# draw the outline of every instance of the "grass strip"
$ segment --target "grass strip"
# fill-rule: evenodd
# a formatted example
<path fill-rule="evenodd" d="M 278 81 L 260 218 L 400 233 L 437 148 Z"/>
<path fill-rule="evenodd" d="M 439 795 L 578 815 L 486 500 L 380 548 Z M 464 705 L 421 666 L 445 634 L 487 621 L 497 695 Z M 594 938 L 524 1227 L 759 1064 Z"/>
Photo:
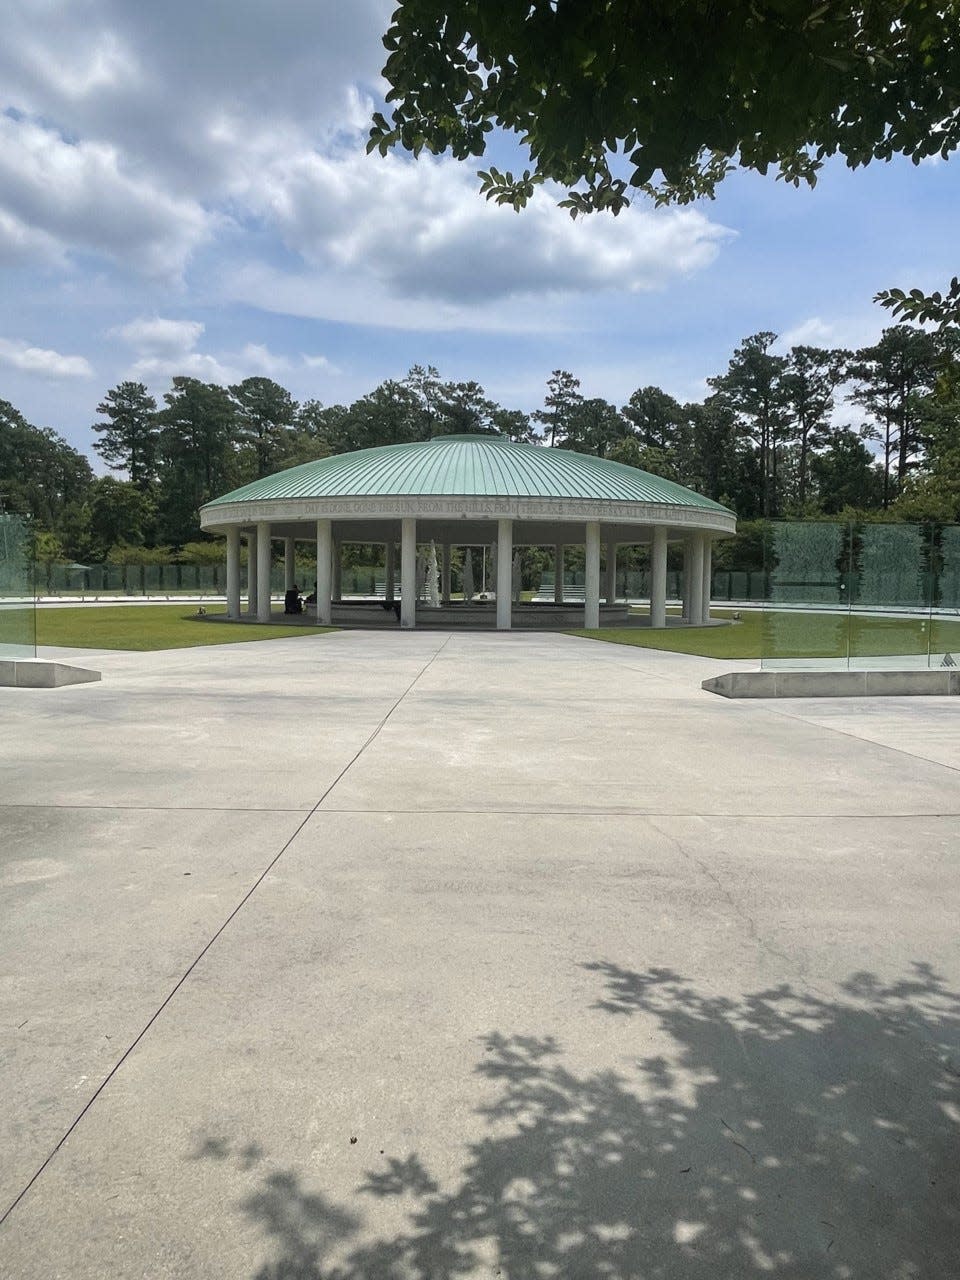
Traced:
<path fill-rule="evenodd" d="M 951 620 L 928 620 L 898 617 L 872 617 L 839 613 L 805 613 L 773 610 L 746 612 L 729 626 L 659 630 L 637 627 L 574 630 L 567 634 L 607 642 L 721 659 L 877 657 L 951 652 L 960 659 L 960 622 Z M 732 619 L 734 611 L 714 610 L 712 617 Z"/>
<path fill-rule="evenodd" d="M 284 640 L 331 632 L 337 628 L 317 626 L 287 626 L 256 624 L 225 624 L 210 620 L 226 612 L 224 607 L 207 608 L 206 616 L 197 616 L 197 606 L 174 605 L 86 606 L 38 609 L 36 616 L 37 645 L 100 649 L 144 651 L 240 643 L 262 640 Z"/>

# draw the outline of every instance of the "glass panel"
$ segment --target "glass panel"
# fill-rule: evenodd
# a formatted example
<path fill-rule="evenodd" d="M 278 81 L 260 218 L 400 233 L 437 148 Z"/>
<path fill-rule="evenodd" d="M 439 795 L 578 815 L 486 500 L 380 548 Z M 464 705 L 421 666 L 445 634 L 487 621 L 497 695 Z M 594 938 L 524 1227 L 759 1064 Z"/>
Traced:
<path fill-rule="evenodd" d="M 928 665 L 930 648 L 930 623 L 929 575 L 930 551 L 929 534 L 921 525 L 891 524 L 863 524 L 858 531 L 859 563 L 850 629 L 850 666 L 863 668 L 882 667 L 901 668 Z"/>
<path fill-rule="evenodd" d="M 931 613 L 930 644 L 932 665 L 943 666 L 960 665 L 960 527 L 953 525 L 939 529 L 939 555 L 934 562 L 936 572 L 934 588 L 931 593 L 937 606 Z"/>
<path fill-rule="evenodd" d="M 945 526 L 941 529 L 940 538 L 939 605 L 941 610 L 960 614 L 960 526 Z"/>
<path fill-rule="evenodd" d="M 36 603 L 33 566 L 31 558 L 29 529 L 25 521 L 16 516 L 0 515 L 0 658 L 31 658 L 36 656 Z"/>
<path fill-rule="evenodd" d="M 749 583 L 750 573 L 734 570 L 729 573 L 729 593 L 727 598 L 731 600 L 750 600 L 750 587 Z"/>
<path fill-rule="evenodd" d="M 920 526 L 905 524 L 864 524 L 860 531 L 860 567 L 857 600 L 858 608 L 870 607 L 922 609 L 926 604 L 923 580 L 923 531 Z"/>
<path fill-rule="evenodd" d="M 761 620 L 761 665 L 767 667 L 788 666 L 794 668 L 847 665 L 847 593 L 843 569 L 846 525 L 828 522 L 773 522 L 769 543 L 764 543 L 765 575 L 769 582 Z"/>

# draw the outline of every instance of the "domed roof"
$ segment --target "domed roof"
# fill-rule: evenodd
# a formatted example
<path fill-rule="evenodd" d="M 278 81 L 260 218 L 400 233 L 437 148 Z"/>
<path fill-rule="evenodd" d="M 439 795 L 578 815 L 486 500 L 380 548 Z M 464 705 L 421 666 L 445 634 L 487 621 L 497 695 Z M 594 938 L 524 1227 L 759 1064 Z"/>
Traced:
<path fill-rule="evenodd" d="M 250 500 L 420 496 L 562 499 L 665 504 L 729 513 L 723 506 L 681 485 L 621 463 L 564 449 L 515 443 L 495 434 L 441 435 L 428 441 L 396 444 L 325 457 L 254 481 L 208 503 L 206 508 Z"/>

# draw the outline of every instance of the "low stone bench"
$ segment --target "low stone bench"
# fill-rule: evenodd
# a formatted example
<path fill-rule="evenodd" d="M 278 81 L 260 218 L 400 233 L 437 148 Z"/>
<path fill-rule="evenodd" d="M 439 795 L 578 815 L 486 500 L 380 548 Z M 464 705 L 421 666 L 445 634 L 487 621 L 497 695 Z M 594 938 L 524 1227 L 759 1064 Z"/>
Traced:
<path fill-rule="evenodd" d="M 936 668 L 919 670 L 758 671 L 729 673 L 703 680 L 701 688 L 728 698 L 766 698 L 892 696 L 941 696 L 960 695 L 960 669 Z"/>
<path fill-rule="evenodd" d="M 75 684 L 100 681 L 102 677 L 100 672 L 58 662 L 33 659 L 0 659 L 0 686 L 28 688 L 52 688 Z"/>

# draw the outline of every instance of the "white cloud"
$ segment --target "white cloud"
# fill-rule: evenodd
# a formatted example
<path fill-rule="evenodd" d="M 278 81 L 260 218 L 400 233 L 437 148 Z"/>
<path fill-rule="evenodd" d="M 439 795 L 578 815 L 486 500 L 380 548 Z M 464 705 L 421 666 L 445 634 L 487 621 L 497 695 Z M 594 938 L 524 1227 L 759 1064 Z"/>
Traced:
<path fill-rule="evenodd" d="M 187 319 L 177 320 L 160 316 L 142 316 L 109 330 L 110 334 L 121 339 L 134 349 L 137 357 L 128 368 L 125 376 L 142 381 L 156 388 L 173 376 L 191 377 L 225 386 L 237 383 L 248 377 L 261 376 L 279 380 L 289 374 L 309 370 L 321 370 L 332 375 L 340 372 L 323 354 L 303 355 L 298 359 L 273 351 L 265 344 L 248 342 L 239 351 L 212 353 L 197 349 L 206 328 L 201 322 Z"/>
<path fill-rule="evenodd" d="M 204 326 L 201 322 L 185 320 L 180 321 L 158 317 L 141 317 L 111 331 L 140 352 L 159 356 L 185 353 L 193 350 L 204 331 Z"/>
<path fill-rule="evenodd" d="M 341 129 L 366 126 L 365 94 L 378 86 L 384 54 L 378 38 L 388 23 L 393 0 L 276 0 L 271 7 L 248 0 L 165 0 L 162 5 L 132 4 L 127 0 L 5 0 L 4 38 L 0 48 L 0 77 L 7 103 L 24 113 L 65 124 L 81 138 L 112 142 L 136 169 L 162 176 L 163 186 L 204 201 L 221 196 L 245 161 L 245 138 L 293 126 L 315 139 Z M 225 114 L 239 123 L 239 146 L 223 148 L 216 125 Z"/>
<path fill-rule="evenodd" d="M 18 55 L 22 74 L 28 78 L 54 86 L 63 100 L 78 104 L 99 94 L 113 94 L 134 88 L 145 73 L 132 49 L 112 30 L 73 28 L 71 41 L 61 48 L 56 59 L 50 59 L 49 29 L 45 30 L 34 5 L 34 21 L 19 46 Z M 62 6 L 50 6 L 61 11 L 56 15 L 58 24 L 69 18 Z"/>
<path fill-rule="evenodd" d="M 289 371 L 292 366 L 292 361 L 286 356 L 273 353 L 263 344 L 247 343 L 239 355 L 241 365 L 251 371 L 243 376 L 254 376 L 258 374 L 274 379 Z"/>
<path fill-rule="evenodd" d="M 0 339 L 0 363 L 24 372 L 58 379 L 91 378 L 94 372 L 88 361 L 82 356 L 64 355 L 54 350 L 35 347 L 21 340 Z"/>
<path fill-rule="evenodd" d="M 608 290 L 633 292 L 661 288 L 672 278 L 708 266 L 731 233 L 694 209 L 654 211 L 636 207 L 616 218 L 600 216 L 574 221 L 556 205 L 557 190 L 538 189 L 522 216 L 479 198 L 475 174 L 451 160 L 367 156 L 359 146 L 328 156 L 305 150 L 281 155 L 257 170 L 243 197 L 278 229 L 288 246 L 318 268 L 367 279 L 392 297 L 471 306 L 505 298 L 543 294 L 571 294 Z"/>
<path fill-rule="evenodd" d="M 731 233 L 696 210 L 629 209 L 617 219 L 599 216 L 574 222 L 556 204 L 556 191 L 539 190 L 522 216 L 479 199 L 475 176 L 451 161 L 368 157 L 353 147 L 330 157 L 300 151 L 262 164 L 242 197 L 282 234 L 287 247 L 307 261 L 308 269 L 280 269 L 255 261 L 228 266 L 221 287 L 226 297 L 282 313 L 404 329 L 542 332 L 567 328 L 571 302 L 589 295 L 653 291 L 709 265 Z"/>
<path fill-rule="evenodd" d="M 212 219 L 193 201 L 175 198 L 145 176 L 126 171 L 120 153 L 111 143 L 67 140 L 57 130 L 39 122 L 0 114 L 0 212 L 7 228 L 29 227 L 31 239 L 23 244 L 24 251 L 49 249 L 60 255 L 67 250 L 88 250 L 125 262 L 149 274 L 179 273 L 190 252 L 209 235 Z"/>
<path fill-rule="evenodd" d="M 811 317 L 792 327 L 780 335 L 777 346 L 785 351 L 796 345 L 806 345 L 827 348 L 855 349 L 875 342 L 879 336 L 880 328 L 885 318 L 875 310 L 870 311 L 865 308 L 860 315 L 839 315 L 829 322 L 818 316 Z"/>
<path fill-rule="evenodd" d="M 138 358 L 129 366 L 126 376 L 155 387 L 175 376 L 191 377 L 225 386 L 236 384 L 249 377 L 263 376 L 277 380 L 299 368 L 320 368 L 327 372 L 338 372 L 324 356 L 304 357 L 299 365 L 289 356 L 272 351 L 264 344 L 246 343 L 240 351 L 211 353 L 195 349 L 205 327 L 199 322 L 140 318 L 114 330 L 139 352 Z"/>
<path fill-rule="evenodd" d="M 63 257 L 62 247 L 55 238 L 32 226 L 0 207 L 0 264 L 12 265 L 31 259 L 57 260 Z"/>
<path fill-rule="evenodd" d="M 513 299 L 469 306 L 421 299 L 395 298 L 379 282 L 366 277 L 361 283 L 347 275 L 314 271 L 286 272 L 258 263 L 227 265 L 221 287 L 224 299 L 250 305 L 268 312 L 366 326 L 415 331 L 442 331 L 465 330 L 494 333 L 505 332 L 539 334 L 561 331 L 565 324 L 556 314 L 541 307 L 535 309 L 525 300 Z"/>
<path fill-rule="evenodd" d="M 142 381 L 153 388 L 175 376 L 192 377 L 204 382 L 210 382 L 225 386 L 236 382 L 248 375 L 239 373 L 237 368 L 212 355 L 194 351 L 174 356 L 145 356 L 138 359 L 130 366 L 127 376 L 133 380 Z"/>
<path fill-rule="evenodd" d="M 779 345 L 785 348 L 801 345 L 828 347 L 835 341 L 836 328 L 834 324 L 825 322 L 818 316 L 814 316 L 792 328 L 780 336 Z"/>
<path fill-rule="evenodd" d="M 407 327 L 430 327 L 430 307 L 441 305 L 436 324 L 497 329 L 493 316 L 473 317 L 476 308 L 510 298 L 656 289 L 713 261 L 727 232 L 696 210 L 629 210 L 618 219 L 595 217 L 574 223 L 555 204 L 556 193 L 539 190 L 523 216 L 487 203 L 478 194 L 475 173 L 448 159 L 365 156 L 363 145 L 383 58 L 379 37 L 389 20 L 393 0 L 282 0 L 268 16 L 261 5 L 220 0 L 167 0 L 163 6 L 131 6 L 127 0 L 9 0 L 0 59 L 0 81 L 14 114 L 0 117 L 0 219 L 0 253 L 95 251 L 146 273 L 178 275 L 201 244 L 243 234 L 256 220 L 268 261 L 278 238 L 315 273 L 322 273 L 330 299 L 341 297 L 349 318 L 364 297 L 377 310 L 395 300 L 414 307 L 385 321 Z M 321 314 L 342 318 L 327 302 Z"/>
<path fill-rule="evenodd" d="M 318 369 L 333 374 L 338 374 L 341 370 L 325 356 L 320 354 L 314 355 L 309 355 L 305 354 L 301 357 L 304 366 L 309 369 Z"/>

